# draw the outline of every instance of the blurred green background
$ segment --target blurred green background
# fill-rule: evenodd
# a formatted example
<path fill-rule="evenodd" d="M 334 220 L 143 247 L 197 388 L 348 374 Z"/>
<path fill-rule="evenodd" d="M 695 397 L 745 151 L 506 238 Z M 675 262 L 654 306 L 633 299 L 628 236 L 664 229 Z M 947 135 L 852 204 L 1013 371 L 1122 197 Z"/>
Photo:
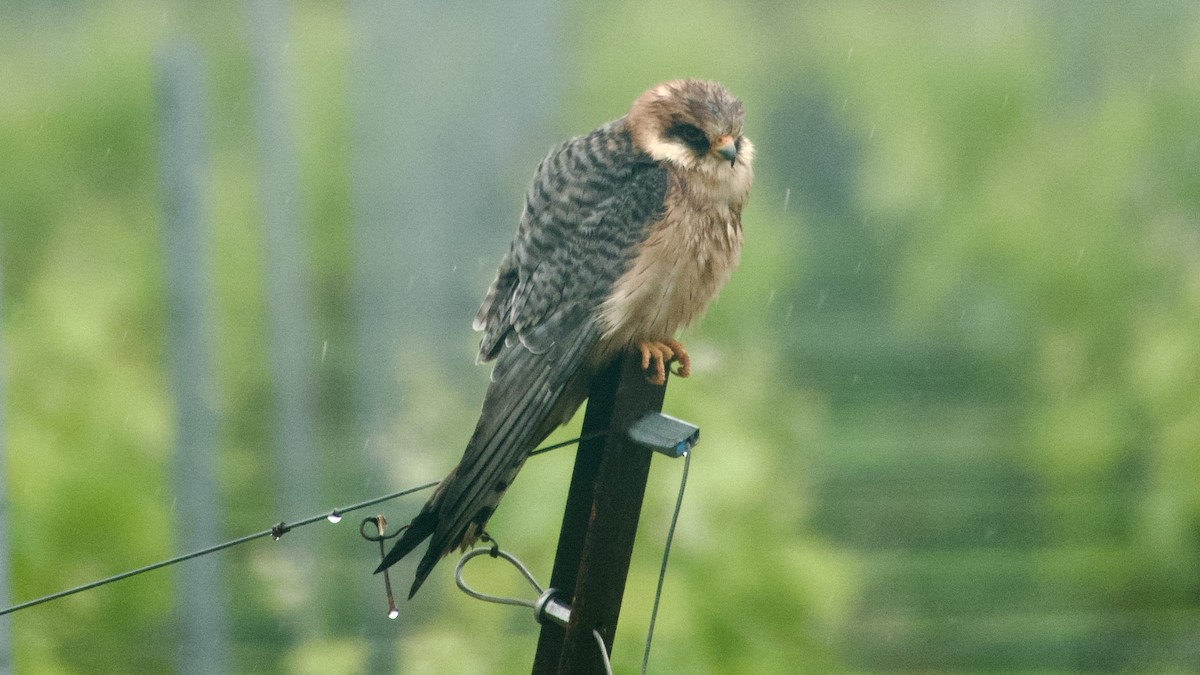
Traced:
<path fill-rule="evenodd" d="M 0 209 L 9 598 L 18 602 L 176 554 L 441 476 L 455 463 L 474 422 L 488 372 L 474 366 L 470 319 L 515 228 L 525 184 L 549 146 L 621 115 L 645 87 L 678 75 L 718 79 L 744 100 L 758 158 L 741 268 L 702 324 L 684 336 L 697 361 L 693 379 L 672 381 L 664 410 L 702 427 L 658 621 L 651 673 L 920 672 L 1200 672 L 1200 8 L 1194 2 L 1102 3 L 524 2 L 508 8 L 480 2 L 6 2 L 0 3 Z M 474 602 L 453 588 L 451 559 L 389 622 L 372 550 L 348 518 L 213 555 L 199 601 L 184 599 L 192 562 L 15 614 L 7 624 L 17 672 L 524 672 L 532 664 L 537 628 L 526 611 Z M 189 288 L 208 302 L 207 359 L 216 484 L 200 526 L 178 501 L 198 476 L 179 476 L 179 420 L 196 411 L 181 402 L 171 364 L 170 249 L 206 273 Z M 203 246 L 183 250 L 164 226 L 164 91 L 179 84 L 178 62 L 199 66 Z M 566 449 L 529 463 L 488 529 L 547 581 L 572 457 Z M 613 659 L 618 673 L 637 669 L 680 465 L 656 458 Z M 530 594 L 513 572 L 480 564 L 471 581 L 496 593 Z M 423 494 L 381 506 L 395 524 L 408 521 Z"/>

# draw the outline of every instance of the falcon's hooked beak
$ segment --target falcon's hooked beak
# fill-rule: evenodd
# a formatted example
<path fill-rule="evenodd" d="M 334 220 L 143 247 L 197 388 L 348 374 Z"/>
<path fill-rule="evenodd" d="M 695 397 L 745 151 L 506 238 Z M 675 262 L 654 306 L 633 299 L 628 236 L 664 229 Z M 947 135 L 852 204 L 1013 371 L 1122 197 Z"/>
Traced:
<path fill-rule="evenodd" d="M 712 152 L 717 155 L 730 162 L 731 166 L 735 163 L 738 150 L 733 136 L 729 135 L 724 135 L 717 139 L 712 148 Z"/>

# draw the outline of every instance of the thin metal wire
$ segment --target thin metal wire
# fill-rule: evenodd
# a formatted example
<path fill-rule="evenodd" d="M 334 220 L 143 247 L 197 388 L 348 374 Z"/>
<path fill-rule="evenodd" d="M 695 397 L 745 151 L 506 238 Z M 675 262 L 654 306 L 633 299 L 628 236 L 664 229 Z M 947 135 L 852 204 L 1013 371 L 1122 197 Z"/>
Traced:
<path fill-rule="evenodd" d="M 528 568 L 514 556 L 494 545 L 490 547 L 477 547 L 461 556 L 455 570 L 456 585 L 466 594 L 478 600 L 500 604 L 533 608 L 536 615 L 547 593 L 537 582 Z M 487 555 L 493 558 L 502 558 L 518 569 L 538 594 L 538 600 L 532 601 L 516 598 L 511 598 L 486 594 L 475 590 L 468 585 L 463 578 L 463 570 L 466 562 L 483 555 Z M 596 628 L 592 632 L 598 644 L 607 675 L 613 675 L 607 648 L 601 635 Z"/>
<path fill-rule="evenodd" d="M 602 437 L 607 434 L 607 430 L 602 430 L 583 435 L 578 437 L 540 448 L 530 452 L 529 457 L 541 454 L 570 445 Z"/>
<path fill-rule="evenodd" d="M 592 632 L 598 644 L 600 651 L 604 667 L 607 675 L 613 675 L 610 659 L 606 646 L 601 635 L 597 629 L 594 628 Z"/>
<path fill-rule="evenodd" d="M 216 552 L 251 541 L 269 536 L 278 539 L 284 534 L 296 528 L 333 517 L 339 517 L 343 514 L 436 486 L 441 481 L 432 481 L 427 483 L 309 517 L 291 524 L 279 523 L 270 528 L 229 541 L 145 566 L 25 602 L 0 610 L 1 616 L 128 578 Z"/>
<path fill-rule="evenodd" d="M 187 560 L 198 557 L 256 539 L 269 536 L 273 533 L 274 527 L 221 544 L 119 574 L 22 603 L 0 610 L 0 617 L 21 610 L 111 583 Z"/>
<path fill-rule="evenodd" d="M 132 577 L 147 572 L 159 569 L 258 539 L 270 536 L 277 540 L 291 530 L 325 519 L 336 523 L 344 514 L 410 494 L 428 489 L 437 485 L 441 482 L 436 480 L 323 513 L 292 523 L 281 522 L 268 529 L 212 546 L 61 591 L 5 608 L 0 611 L 1 617 L 15 612 Z M 532 451 L 530 457 L 596 437 L 606 432 L 597 432 L 558 443 Z"/>
<path fill-rule="evenodd" d="M 467 552 L 460 557 L 455 570 L 456 585 L 466 594 L 476 599 L 493 603 L 534 608 L 536 613 L 539 601 L 535 601 L 491 595 L 477 591 L 469 586 L 463 578 L 463 571 L 467 562 L 482 555 L 488 555 L 493 558 L 501 557 L 517 568 L 537 593 L 540 601 L 545 592 L 525 565 L 514 556 L 500 549 L 496 544 L 490 547 L 479 547 Z M 651 650 L 652 640 L 669 560 L 669 555 L 682 505 L 690 466 L 691 452 L 685 450 L 682 454 L 685 461 L 680 481 L 680 486 L 667 534 L 647 635 L 641 670 L 642 675 L 645 675 Z M 592 632 L 599 646 L 606 673 L 612 675 L 610 659 L 604 640 L 596 628 Z"/>
<path fill-rule="evenodd" d="M 651 644 L 665 578 L 667 569 L 669 554 L 678 518 L 680 513 L 690 465 L 691 454 L 690 450 L 683 453 L 684 463 L 678 495 L 668 531 L 650 620 L 647 635 L 641 670 L 642 675 L 645 675 L 651 650 Z"/>
<path fill-rule="evenodd" d="M 359 529 L 361 536 L 368 541 L 378 542 L 381 562 L 386 559 L 385 541 L 398 536 L 409 529 L 410 525 L 406 525 L 389 535 L 385 534 L 387 524 L 387 520 L 381 513 L 373 517 L 367 517 L 361 521 Z M 396 605 L 394 594 L 388 569 L 382 570 L 388 609 L 387 615 L 389 619 L 396 619 L 399 615 L 399 611 Z M 364 528 L 373 524 L 379 534 L 369 534 Z"/>
<path fill-rule="evenodd" d="M 527 567 L 512 555 L 498 548 L 499 547 L 478 547 L 462 555 L 456 567 L 455 574 L 456 583 L 463 592 L 476 599 L 489 602 L 514 606 L 522 606 L 532 608 L 536 607 L 536 601 L 490 595 L 475 590 L 468 586 L 463 577 L 463 570 L 466 563 L 470 560 L 481 555 L 503 558 L 517 568 L 540 596 L 544 591 L 536 581 Z"/>

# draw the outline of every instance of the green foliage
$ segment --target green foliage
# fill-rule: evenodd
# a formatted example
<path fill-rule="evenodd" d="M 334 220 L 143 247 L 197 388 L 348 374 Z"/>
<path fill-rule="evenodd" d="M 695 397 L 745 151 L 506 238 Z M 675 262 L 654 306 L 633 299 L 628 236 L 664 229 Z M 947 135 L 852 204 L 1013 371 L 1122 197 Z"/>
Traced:
<path fill-rule="evenodd" d="M 900 3 L 577 3 L 558 12 L 560 60 L 546 67 L 562 82 L 556 137 L 618 115 L 647 84 L 680 75 L 718 78 L 745 100 L 759 157 L 742 267 L 705 320 L 685 337 L 695 357 L 696 377 L 671 383 L 666 409 L 703 427 L 659 617 L 651 672 L 1100 671 L 1188 672 L 1200 668 L 1192 642 L 1200 615 L 1200 453 L 1200 229 L 1200 13 L 1192 6 Z M 197 42 L 206 57 L 217 375 L 220 383 L 222 530 L 234 536 L 277 521 L 259 206 L 244 7 L 121 2 L 53 8 L 11 3 L 0 10 L 0 212 L 9 519 L 14 600 L 28 599 L 173 554 L 172 409 L 163 356 L 164 301 L 153 67 L 156 51 L 179 35 Z M 364 439 L 356 418 L 349 67 L 355 40 L 343 8 L 296 2 L 288 25 L 289 75 L 320 341 L 321 507 L 353 501 L 444 473 L 471 427 L 485 372 L 460 377 L 472 354 L 469 336 L 452 345 L 397 339 L 403 392 L 383 437 Z M 399 622 L 383 620 L 378 579 L 364 579 L 371 553 L 348 526 L 312 534 L 314 557 L 255 545 L 223 554 L 234 672 L 521 672 L 531 663 L 537 629 L 524 613 L 464 600 L 444 576 L 404 606 Z M 12 620 L 17 670 L 33 672 L 166 672 L 176 665 L 171 573 L 159 573 L 21 613 Z M 547 578 L 570 464 L 569 449 L 531 462 L 492 523 L 506 545 Z M 619 673 L 637 668 L 679 465 L 656 459 L 614 657 Z M 508 573 L 479 570 L 480 584 L 498 592 L 527 593 Z M 488 57 L 471 53 L 478 21 L 463 28 L 461 59 Z M 532 167 L 515 162 L 501 184 L 521 184 Z M 463 269 L 482 277 L 495 261 L 464 260 Z M 388 505 L 397 522 L 415 505 Z M 496 213 L 517 213 L 516 193 Z"/>

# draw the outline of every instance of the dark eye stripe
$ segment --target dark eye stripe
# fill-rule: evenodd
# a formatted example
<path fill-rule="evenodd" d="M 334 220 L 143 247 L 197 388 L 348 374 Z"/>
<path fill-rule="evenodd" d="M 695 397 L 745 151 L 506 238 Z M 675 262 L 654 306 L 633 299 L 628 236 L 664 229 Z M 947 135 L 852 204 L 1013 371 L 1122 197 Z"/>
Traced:
<path fill-rule="evenodd" d="M 686 145 L 694 152 L 699 155 L 703 155 L 709 152 L 710 144 L 706 135 L 700 129 L 693 125 L 685 123 L 676 123 L 667 129 L 666 136 L 678 139 Z"/>

